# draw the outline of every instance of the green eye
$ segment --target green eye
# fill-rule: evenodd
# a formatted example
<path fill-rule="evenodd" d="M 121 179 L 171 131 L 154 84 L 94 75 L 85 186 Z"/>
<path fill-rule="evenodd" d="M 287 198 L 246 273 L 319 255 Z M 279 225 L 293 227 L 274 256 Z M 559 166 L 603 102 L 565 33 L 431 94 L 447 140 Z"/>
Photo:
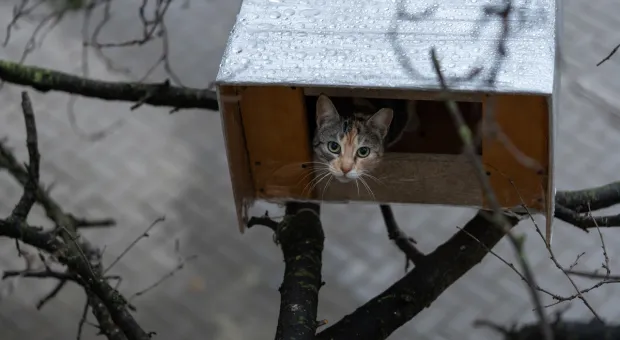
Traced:
<path fill-rule="evenodd" d="M 340 153 L 340 145 L 336 142 L 331 141 L 327 143 L 328 149 L 328 150 L 333 153 L 336 154 Z"/>
<path fill-rule="evenodd" d="M 363 158 L 367 157 L 370 153 L 370 149 L 367 147 L 360 147 L 357 151 L 357 156 L 361 158 Z"/>

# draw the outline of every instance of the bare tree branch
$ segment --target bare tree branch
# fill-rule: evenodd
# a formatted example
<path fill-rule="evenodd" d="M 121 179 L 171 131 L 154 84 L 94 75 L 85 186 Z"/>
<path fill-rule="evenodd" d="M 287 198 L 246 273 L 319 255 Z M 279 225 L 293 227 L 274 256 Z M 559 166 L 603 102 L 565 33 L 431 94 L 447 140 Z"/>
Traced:
<path fill-rule="evenodd" d="M 253 227 L 257 225 L 261 225 L 269 228 L 273 231 L 276 232 L 278 227 L 278 222 L 277 222 L 273 220 L 268 216 L 268 212 L 266 212 L 264 216 L 257 217 L 255 216 L 251 217 L 247 224 L 248 229 Z"/>
<path fill-rule="evenodd" d="M 110 312 L 111 316 L 114 321 L 123 331 L 129 340 L 143 340 L 150 339 L 150 336 L 144 331 L 140 327 L 128 311 L 125 299 L 103 279 L 95 274 L 90 265 L 78 251 L 72 250 L 69 244 L 59 241 L 53 233 L 46 233 L 40 232 L 41 228 L 34 227 L 27 225 L 23 222 L 11 220 L 0 220 L 0 236 L 16 239 L 53 255 L 81 277 L 87 289 L 92 290 L 95 295 L 101 299 L 103 303 Z"/>
<path fill-rule="evenodd" d="M 311 340 L 315 338 L 316 329 L 320 324 L 317 320 L 318 294 L 322 284 L 321 274 L 322 262 L 322 252 L 325 238 L 319 216 L 321 207 L 312 203 L 288 203 L 286 209 L 286 215 L 283 220 L 278 226 L 277 237 L 284 257 L 285 267 L 283 282 L 279 289 L 281 296 L 280 310 L 275 339 L 280 340 L 295 339 L 302 340 L 306 339 Z"/>
<path fill-rule="evenodd" d="M 561 205 L 557 205 L 554 215 L 557 218 L 573 225 L 587 232 L 588 232 L 588 229 L 599 227 L 603 228 L 612 227 L 620 227 L 620 215 L 604 216 L 591 216 L 580 214 Z"/>
<path fill-rule="evenodd" d="M 593 216 L 590 212 L 614 206 L 620 203 L 620 182 L 613 182 L 608 184 L 597 187 L 580 190 L 570 191 L 558 191 L 556 194 L 556 207 L 554 216 L 587 232 L 592 228 L 597 228 L 620 227 L 620 215 L 598 216 Z"/>
<path fill-rule="evenodd" d="M 150 335 L 140 328 L 129 312 L 127 303 L 124 299 L 115 289 L 111 288 L 105 279 L 96 273 L 97 268 L 93 269 L 91 261 L 94 251 L 90 251 L 88 257 L 80 245 L 89 245 L 84 239 L 80 240 L 76 232 L 75 221 L 63 212 L 46 194 L 38 185 L 38 159 L 33 160 L 31 155 L 38 155 L 38 147 L 36 143 L 36 132 L 32 109 L 27 94 L 22 94 L 23 108 L 27 129 L 27 143 L 31 159 L 28 170 L 20 167 L 13 156 L 5 150 L 0 155 L 0 164 L 22 183 L 26 192 L 19 201 L 24 202 L 24 196 L 37 198 L 42 203 L 47 214 L 56 224 L 56 229 L 51 232 L 44 232 L 42 228 L 29 226 L 23 219 L 14 217 L 15 212 L 7 219 L 0 219 L 0 235 L 18 240 L 46 252 L 56 258 L 63 264 L 67 266 L 85 288 L 88 294 L 92 294 L 103 303 L 109 312 L 111 318 L 127 337 L 128 340 L 143 340 L 150 339 Z M 34 202 L 31 198 L 32 203 L 24 204 L 26 214 Z M 65 282 L 69 276 L 59 276 L 55 277 Z M 48 272 L 46 276 L 55 275 Z M 37 275 L 31 272 L 26 275 Z M 37 165 L 37 169 L 31 168 Z"/>
<path fill-rule="evenodd" d="M 89 297 L 89 303 L 92 309 L 92 313 L 96 318 L 99 324 L 99 328 L 101 333 L 106 336 L 108 340 L 126 340 L 128 339 L 123 333 L 114 322 L 107 308 L 100 299 L 95 296 L 91 294 Z"/>
<path fill-rule="evenodd" d="M 36 200 L 36 191 L 38 187 L 39 177 L 39 168 L 40 156 L 38 151 L 37 132 L 34 114 L 31 101 L 26 91 L 22 92 L 22 109 L 25 121 L 27 140 L 26 142 L 29 156 L 29 164 L 27 170 L 27 179 L 25 185 L 23 186 L 24 190 L 23 194 L 9 218 L 20 221 L 25 221 Z"/>
<path fill-rule="evenodd" d="M 449 240 L 429 254 L 406 275 L 386 290 L 339 321 L 318 334 L 317 338 L 335 340 L 344 339 L 373 340 L 386 339 L 393 332 L 426 308 L 450 286 L 482 260 L 487 253 L 506 235 L 502 229 L 494 227 L 484 212 L 479 212 L 462 230 L 458 232 Z M 519 221 L 515 216 L 505 215 L 512 227 Z"/>
<path fill-rule="evenodd" d="M 518 238 L 511 233 L 510 229 L 512 226 L 509 221 L 502 212 L 500 204 L 488 178 L 480 157 L 477 155 L 471 131 L 465 123 L 463 116 L 454 100 L 445 100 L 445 104 L 451 116 L 455 126 L 463 143 L 463 150 L 465 154 L 474 168 L 476 176 L 481 186 L 484 196 L 487 200 L 492 211 L 490 219 L 495 227 L 504 230 L 516 254 L 524 275 L 529 283 L 528 287 L 533 303 L 536 307 L 535 311 L 540 321 L 540 326 L 545 340 L 552 340 L 551 330 L 548 324 L 547 318 L 542 308 L 542 303 L 537 290 L 533 289 L 536 284 L 535 279 L 528 261 L 526 257 L 523 253 L 523 244 L 522 239 Z M 502 21 L 502 34 L 508 34 L 508 18 L 512 9 L 512 5 L 511 1 L 506 1 L 504 7 L 497 9 L 492 13 L 499 16 Z M 448 87 L 442 72 L 435 48 L 433 47 L 430 52 L 435 72 L 442 90 L 447 93 Z M 504 38 L 498 47 L 501 56 L 506 54 L 504 43 Z M 485 10 L 491 11 L 491 7 L 485 7 Z"/>
<path fill-rule="evenodd" d="M 140 104 L 144 103 L 154 106 L 163 106 L 177 109 L 199 108 L 197 109 L 219 110 L 215 92 L 207 89 L 197 89 L 172 86 L 167 80 L 161 83 L 117 82 L 89 79 L 58 71 L 32 66 L 28 66 L 0 59 L 0 79 L 7 82 L 30 87 L 41 92 L 57 91 L 105 100 L 136 102 Z"/>
<path fill-rule="evenodd" d="M 36 306 L 36 307 L 39 311 L 43 306 L 56 297 L 58 293 L 62 290 L 68 281 L 69 280 L 63 279 L 57 283 L 57 285 L 51 291 L 42 298 L 39 301 Z"/>
<path fill-rule="evenodd" d="M 558 191 L 556 195 L 556 200 L 557 204 L 574 211 L 578 213 L 582 213 L 590 211 L 595 211 L 616 205 L 616 204 L 620 203 L 620 181 L 596 187 L 581 190 L 569 191 Z"/>
<path fill-rule="evenodd" d="M 411 237 L 410 237 L 400 229 L 397 223 L 390 205 L 381 204 L 380 208 L 385 224 L 389 239 L 393 241 L 396 246 L 406 255 L 406 261 L 405 270 L 408 270 L 409 262 L 416 264 L 423 260 L 425 255 L 414 246 L 417 242 Z"/>
<path fill-rule="evenodd" d="M 276 243 L 280 245 L 283 253 L 285 264 L 285 269 L 283 282 L 279 289 L 281 296 L 280 310 L 275 339 L 279 340 L 290 339 L 315 339 L 316 330 L 327 322 L 317 320 L 318 296 L 319 291 L 323 284 L 321 280 L 322 254 L 325 238 L 320 219 L 320 206 L 312 203 L 289 202 L 286 206 L 286 211 L 283 220 L 279 223 L 270 219 L 267 213 L 260 217 L 252 217 L 246 227 L 251 228 L 257 225 L 262 225 L 274 231 Z"/>
<path fill-rule="evenodd" d="M 595 65 L 597 66 L 597 67 L 601 65 L 605 62 L 611 59 L 611 57 L 615 55 L 620 48 L 620 44 L 618 45 L 616 45 L 608 55 Z"/>
<path fill-rule="evenodd" d="M 584 322 L 582 321 L 563 321 L 558 319 L 550 324 L 553 334 L 553 340 L 590 340 L 613 339 L 620 338 L 620 326 L 597 321 Z M 482 321 L 478 320 L 473 324 L 478 327 L 485 327 L 490 328 L 504 336 L 504 340 L 513 340 L 517 339 L 530 340 L 540 339 L 542 336 L 539 326 L 530 324 L 519 327 L 514 326 L 510 328 L 500 326 L 488 321 Z"/>
<path fill-rule="evenodd" d="M 163 276 L 159 279 L 145 288 L 129 296 L 128 300 L 131 301 L 135 298 L 143 295 L 154 289 L 168 279 L 174 276 L 178 272 L 184 268 L 187 263 L 197 258 L 197 254 L 186 258 L 181 259 L 176 267 Z"/>
<path fill-rule="evenodd" d="M 117 291 L 108 284 L 98 251 L 79 235 L 78 228 L 97 227 L 115 225 L 113 220 L 83 220 L 64 212 L 38 184 L 38 152 L 36 146 L 36 131 L 33 112 L 29 120 L 24 107 L 30 161 L 27 168 L 23 167 L 4 146 L 0 143 L 0 168 L 6 168 L 24 187 L 24 194 L 9 218 L 0 222 L 0 235 L 12 237 L 45 250 L 69 267 L 65 272 L 47 270 L 5 272 L 5 277 L 16 276 L 57 279 L 59 284 L 41 303 L 50 299 L 69 281 L 84 285 L 87 296 L 85 312 L 90 305 L 103 333 L 111 340 L 146 339 L 152 335 L 141 329 L 129 312 L 132 308 Z M 319 334 L 319 339 L 385 339 L 395 330 L 427 307 L 452 284 L 479 262 L 507 232 L 526 274 L 521 277 L 528 283 L 532 278 L 520 248 L 520 240 L 509 234 L 511 228 L 519 222 L 515 216 L 503 214 L 494 206 L 495 220 L 481 211 L 449 240 L 427 256 L 415 248 L 415 241 L 400 230 L 389 205 L 380 205 L 390 239 L 415 263 L 415 269 L 391 287 L 339 322 Z M 284 279 L 280 288 L 281 302 L 276 339 L 315 339 L 316 328 L 326 324 L 317 320 L 318 292 L 321 286 L 321 265 L 324 236 L 319 217 L 319 207 L 313 204 L 289 203 L 284 221 L 278 223 L 266 217 L 250 219 L 250 225 L 263 224 L 273 229 L 280 244 L 286 264 Z M 137 83 L 99 81 L 60 72 L 0 60 L 0 80 L 31 87 L 42 92 L 57 91 L 99 99 L 133 102 L 132 110 L 145 104 L 171 107 L 175 110 L 186 108 L 219 109 L 214 92 L 206 89 L 195 89 L 172 86 L 168 80 L 161 83 Z M 620 181 L 603 187 L 571 192 L 557 192 L 558 208 L 555 216 L 585 230 L 589 228 L 620 226 L 620 216 L 591 216 L 590 212 L 620 203 Z M 177 83 L 168 60 L 168 39 L 164 16 L 171 0 L 158 0 L 152 18 L 145 13 L 148 0 L 143 0 L 139 15 L 144 28 L 142 37 L 120 42 L 101 43 L 97 39 L 102 28 L 109 20 L 111 0 L 88 1 L 91 10 L 95 4 L 105 4 L 104 16 L 87 45 L 99 50 L 146 43 L 153 40 L 162 40 L 162 55 L 145 77 L 156 67 L 163 65 L 172 80 Z M 501 41 L 498 47 L 498 56 L 506 56 L 506 42 L 509 32 L 508 21 L 512 6 L 509 0 L 500 5 L 483 7 L 487 16 L 497 16 L 502 20 Z M 47 215 L 57 226 L 51 233 L 26 224 L 25 220 L 36 199 L 43 206 Z M 553 340 L 593 328 L 591 324 L 578 324 L 583 329 L 572 329 L 556 322 L 549 325 L 555 333 Z M 546 329 L 534 325 L 523 327 L 518 333 L 504 332 L 504 336 L 550 337 Z M 34 47 L 36 34 L 48 23 L 53 27 L 64 15 L 64 10 L 47 15 L 37 27 L 26 52 Z M 134 296 L 140 295 L 174 274 L 178 267 L 159 281 Z M 452 110 L 457 127 L 464 126 L 457 110 Z M 464 142 L 471 141 L 471 131 L 461 131 Z M 499 71 L 502 57 L 492 69 L 492 74 Z M 19 18 L 16 14 L 6 34 L 8 40 L 10 29 Z M 484 190 L 493 203 L 492 190 Z M 470 77 L 480 73 L 481 69 L 473 69 Z M 599 65 L 616 53 L 616 48 Z M 495 77 L 491 74 L 487 82 L 492 83 Z M 595 333 L 600 336 L 617 333 Z M 481 181 L 484 187 L 486 177 L 482 176 Z M 115 262 L 130 250 L 130 246 Z M 610 282 L 609 270 L 605 278 Z M 537 305 L 537 294 L 532 292 Z M 437 67 L 438 77 L 443 76 Z M 86 322 L 83 316 L 80 327 Z M 541 323 L 546 325 L 543 314 Z M 607 324 L 603 330 L 610 331 Z"/>
<path fill-rule="evenodd" d="M 68 220 L 64 224 L 70 223 L 78 228 L 83 227 L 103 227 L 116 225 L 116 222 L 112 219 L 93 220 L 84 218 L 78 218 L 71 214 L 64 213 L 58 204 L 50 197 L 49 192 L 37 184 L 35 195 L 37 202 L 42 205 L 48 218 L 53 221 L 58 225 L 61 220 Z M 0 169 L 5 169 L 18 182 L 24 187 L 28 184 L 29 178 L 29 172 L 16 158 L 10 149 L 0 141 Z"/>
<path fill-rule="evenodd" d="M 31 271 L 25 270 L 27 271 L 15 270 L 3 271 L 2 279 L 4 279 L 17 276 L 33 278 L 54 278 L 60 280 L 65 280 L 78 281 L 79 278 L 69 273 L 65 273 L 49 270 L 35 271 Z"/>

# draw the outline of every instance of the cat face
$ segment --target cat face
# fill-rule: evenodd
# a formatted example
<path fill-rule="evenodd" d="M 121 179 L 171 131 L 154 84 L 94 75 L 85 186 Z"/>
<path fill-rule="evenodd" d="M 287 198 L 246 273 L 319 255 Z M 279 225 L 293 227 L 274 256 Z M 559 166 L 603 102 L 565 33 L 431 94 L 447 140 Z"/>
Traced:
<path fill-rule="evenodd" d="M 317 127 L 313 143 L 315 162 L 321 163 L 315 166 L 321 169 L 327 168 L 330 174 L 343 183 L 358 179 L 376 167 L 379 163 L 384 151 L 384 140 L 393 117 L 393 110 L 386 108 L 381 109 L 374 114 L 366 115 L 356 113 L 350 117 L 345 117 L 340 115 L 329 98 L 322 94 L 318 97 L 316 108 L 316 117 Z"/>

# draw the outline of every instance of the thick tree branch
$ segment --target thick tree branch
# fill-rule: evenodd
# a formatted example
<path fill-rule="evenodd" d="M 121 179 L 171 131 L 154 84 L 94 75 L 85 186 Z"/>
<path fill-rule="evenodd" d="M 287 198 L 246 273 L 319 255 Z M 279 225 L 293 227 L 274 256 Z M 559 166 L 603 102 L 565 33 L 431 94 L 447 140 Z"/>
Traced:
<path fill-rule="evenodd" d="M 495 227 L 484 212 L 479 212 L 465 227 L 433 252 L 429 254 L 405 276 L 383 292 L 365 304 L 330 327 L 318 334 L 318 339 L 328 339 L 332 340 L 343 339 L 372 340 L 385 339 L 397 329 L 427 307 L 451 285 L 482 260 L 491 248 L 505 236 L 502 229 Z M 509 215 L 504 216 L 513 226 L 518 223 L 518 219 Z"/>
<path fill-rule="evenodd" d="M 609 324 L 594 320 L 589 322 L 575 321 L 565 321 L 557 320 L 550 324 L 553 332 L 553 340 L 589 340 L 616 339 L 620 339 L 620 326 Z M 505 340 L 512 340 L 516 339 L 523 340 L 534 340 L 541 339 L 543 336 L 538 325 L 531 324 L 519 327 L 506 328 L 487 321 L 478 321 L 474 324 L 479 327 L 485 327 L 490 328 L 503 335 Z"/>
<path fill-rule="evenodd" d="M 321 278 L 322 254 L 325 238 L 319 216 L 320 210 L 318 205 L 311 203 L 288 203 L 286 209 L 286 215 L 279 225 L 276 233 L 283 253 L 285 264 L 285 270 L 283 282 L 279 290 L 281 295 L 280 311 L 275 340 L 287 339 L 308 340 L 315 338 L 316 329 L 319 325 L 317 321 L 318 295 L 322 282 Z"/>
<path fill-rule="evenodd" d="M 108 340 L 127 340 L 127 338 L 114 322 L 111 316 L 106 307 L 98 297 L 93 294 L 89 294 L 88 299 L 89 299 L 89 303 L 92 309 L 92 312 L 99 324 L 100 329 L 100 333 L 106 336 Z"/>
<path fill-rule="evenodd" d="M 620 227 L 620 215 L 598 216 L 593 216 L 590 212 L 610 207 L 620 203 L 620 182 L 613 182 L 602 186 L 580 190 L 572 191 L 559 191 L 556 195 L 556 208 L 553 216 L 586 231 L 591 228 L 603 227 Z"/>
<path fill-rule="evenodd" d="M 67 281 L 72 281 L 84 286 L 80 278 L 69 271 L 61 272 L 54 271 L 49 269 L 39 271 L 21 270 L 15 270 L 3 271 L 2 280 L 12 277 L 21 277 L 42 279 L 49 278 L 59 279 L 59 283 L 55 289 L 38 303 L 37 309 L 52 298 L 62 289 Z M 88 304 L 92 307 L 92 311 L 99 323 L 100 333 L 105 335 L 110 340 L 128 340 L 125 336 L 113 322 L 107 309 L 98 297 L 88 292 L 87 296 Z M 83 320 L 80 321 L 80 335 L 81 333 L 81 326 Z M 85 313 L 88 309 L 88 308 L 85 309 Z"/>
<path fill-rule="evenodd" d="M 186 109 L 195 108 L 213 110 L 219 110 L 215 92 L 204 89 L 187 88 L 172 86 L 167 81 L 162 83 L 140 83 L 104 81 L 85 78 L 53 70 L 33 66 L 21 65 L 17 63 L 4 60 L 0 60 L 0 80 L 19 85 L 28 86 L 42 92 L 57 91 L 105 100 L 134 102 L 140 104 L 171 107 L 177 109 Z"/>
<path fill-rule="evenodd" d="M 561 205 L 557 205 L 555 211 L 554 216 L 559 219 L 564 221 L 586 231 L 591 228 L 618 227 L 620 226 L 620 215 L 602 216 L 593 216 L 581 214 L 578 213 Z"/>
<path fill-rule="evenodd" d="M 606 208 L 620 203 L 620 181 L 611 183 L 601 186 L 582 190 L 570 191 L 558 191 L 556 195 L 556 202 L 557 204 L 574 211 L 578 213 L 585 213 L 590 211 L 594 211 Z"/>
<path fill-rule="evenodd" d="M 70 270 L 78 274 L 84 283 L 87 290 L 91 290 L 95 295 L 101 299 L 103 303 L 110 312 L 112 318 L 115 324 L 119 326 L 126 335 L 129 340 L 145 340 L 150 339 L 149 334 L 142 330 L 133 317 L 127 309 L 127 304 L 124 298 L 103 279 L 95 274 L 90 264 L 80 253 L 75 251 L 66 244 L 55 237 L 55 233 L 44 233 L 38 228 L 27 225 L 23 222 L 15 220 L 0 220 L 0 236 L 8 237 L 15 239 L 53 255 L 62 263 L 68 266 Z"/>
<path fill-rule="evenodd" d="M 501 231 L 492 224 L 484 212 L 479 212 L 463 229 L 432 253 L 425 256 L 416 267 L 403 278 L 378 296 L 374 298 L 335 324 L 318 334 L 318 339 L 348 339 L 351 335 L 358 339 L 366 339 L 371 340 L 384 339 L 427 306 L 431 304 L 446 289 L 479 262 L 486 254 L 504 235 Z M 616 192 L 618 183 L 611 184 L 595 188 L 571 192 L 558 192 L 556 201 L 577 209 L 593 205 L 593 210 L 607 207 L 620 203 L 620 196 Z M 581 228 L 594 228 L 598 222 L 600 227 L 607 226 L 620 226 L 620 222 L 615 216 L 593 217 L 582 215 L 561 205 L 556 210 L 555 218 L 568 219 L 566 213 L 573 218 L 572 223 Z M 541 338 L 540 324 L 530 326 L 536 339 Z M 506 217 L 514 227 L 518 222 L 517 218 L 507 215 Z M 607 327 L 601 331 L 618 331 Z M 553 339 L 565 339 L 557 336 Z M 386 221 L 391 221 L 388 214 Z"/>

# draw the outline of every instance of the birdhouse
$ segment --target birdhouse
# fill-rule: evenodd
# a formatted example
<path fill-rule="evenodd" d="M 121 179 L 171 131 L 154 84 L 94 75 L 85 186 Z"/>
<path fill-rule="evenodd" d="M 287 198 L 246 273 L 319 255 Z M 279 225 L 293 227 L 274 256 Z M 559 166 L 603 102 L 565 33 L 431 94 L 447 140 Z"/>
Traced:
<path fill-rule="evenodd" d="M 474 134 L 478 154 L 500 205 L 507 209 L 524 206 L 547 217 L 547 237 L 549 241 L 554 209 L 553 154 L 556 120 L 556 24 L 559 4 L 555 0 L 513 1 L 509 9 L 502 1 L 422 0 L 389 1 L 365 0 L 244 0 L 228 42 L 216 81 L 231 177 L 240 225 L 247 219 L 247 209 L 254 201 L 284 202 L 294 200 L 333 202 L 361 202 L 431 204 L 490 208 L 470 160 L 463 155 L 463 143 L 444 101 L 449 99 L 455 102 L 467 125 Z M 327 120 L 341 118 L 364 106 L 374 115 L 372 124 L 360 119 L 356 137 L 346 137 L 353 123 L 342 123 L 331 140 L 314 138 Z M 380 137 L 397 134 L 398 138 L 375 153 L 361 147 L 370 140 L 361 131 L 371 126 Z M 442 91 L 429 51 L 433 46 L 449 90 Z M 330 165 L 342 174 L 353 169 L 358 172 L 352 181 L 331 180 L 336 176 L 327 172 Z M 317 153 L 332 154 L 327 161 L 348 155 L 349 159 L 336 164 L 317 159 Z"/>

